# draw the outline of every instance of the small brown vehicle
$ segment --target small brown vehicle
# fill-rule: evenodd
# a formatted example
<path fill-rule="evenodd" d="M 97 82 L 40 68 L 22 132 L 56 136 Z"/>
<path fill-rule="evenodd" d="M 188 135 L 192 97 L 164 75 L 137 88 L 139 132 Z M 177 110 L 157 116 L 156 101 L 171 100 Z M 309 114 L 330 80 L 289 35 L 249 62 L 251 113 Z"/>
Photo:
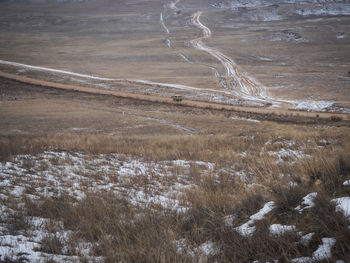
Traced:
<path fill-rule="evenodd" d="M 184 98 L 181 96 L 172 96 L 173 101 L 177 102 L 181 102 Z"/>

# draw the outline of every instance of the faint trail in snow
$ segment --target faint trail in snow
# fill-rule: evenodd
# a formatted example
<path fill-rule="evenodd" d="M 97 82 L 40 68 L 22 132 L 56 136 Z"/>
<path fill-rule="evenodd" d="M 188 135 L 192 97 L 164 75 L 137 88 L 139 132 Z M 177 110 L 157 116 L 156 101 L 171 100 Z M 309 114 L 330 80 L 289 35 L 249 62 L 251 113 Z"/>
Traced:
<path fill-rule="evenodd" d="M 198 88 L 179 84 L 175 84 L 163 83 L 145 80 L 131 79 L 106 78 L 91 75 L 76 73 L 72 72 L 63 70 L 35 66 L 24 64 L 19 63 L 0 60 L 0 64 L 8 65 L 17 67 L 21 68 L 25 68 L 33 70 L 53 73 L 57 73 L 72 76 L 88 79 L 94 80 L 105 81 L 110 81 L 123 82 L 137 84 L 141 84 L 156 87 L 170 88 L 182 90 L 203 91 L 231 95 L 231 93 L 229 92 L 212 89 Z"/>
<path fill-rule="evenodd" d="M 227 84 L 225 80 L 224 79 L 220 79 L 220 85 L 225 89 L 227 89 Z"/>
<path fill-rule="evenodd" d="M 172 48 L 171 41 L 169 38 L 166 38 L 166 43 L 169 49 L 171 49 Z"/>
<path fill-rule="evenodd" d="M 120 81 L 134 82 L 132 83 L 143 84 L 153 86 L 155 86 L 171 88 L 183 90 L 189 90 L 202 91 L 206 91 L 211 92 L 224 94 L 228 95 L 232 95 L 230 92 L 226 91 L 217 90 L 213 89 L 202 88 L 198 88 L 184 85 L 176 84 L 172 84 L 155 82 L 151 81 L 143 80 L 131 80 L 125 79 L 127 80 L 118 79 L 114 79 Z"/>
<path fill-rule="evenodd" d="M 139 112 L 135 110 L 131 110 L 128 108 L 121 108 L 123 111 L 124 109 L 123 114 L 127 114 L 127 115 L 135 117 L 149 120 L 158 122 L 159 123 L 164 124 L 189 133 L 191 134 L 198 133 L 196 129 L 179 125 L 164 119 L 161 119 L 149 116 L 136 114 Z M 130 111 L 132 111 L 135 113 L 130 113 Z"/>
<path fill-rule="evenodd" d="M 196 130 L 192 128 L 186 127 L 179 125 L 173 123 L 163 119 L 160 119 L 152 117 L 146 116 L 137 116 L 142 118 L 155 121 L 175 128 L 189 133 L 192 134 L 197 132 Z"/>
<path fill-rule="evenodd" d="M 184 54 L 180 53 L 178 55 L 186 62 L 192 63 L 191 62 Z"/>
<path fill-rule="evenodd" d="M 217 69 L 216 68 L 209 65 L 198 62 L 194 62 L 189 60 L 184 54 L 180 53 L 177 54 L 184 60 L 184 61 L 189 63 L 202 65 L 208 67 L 213 71 L 214 75 L 216 78 L 220 78 L 220 75 Z"/>
<path fill-rule="evenodd" d="M 93 79 L 93 80 L 112 81 L 116 79 L 98 77 L 90 75 L 77 73 L 72 72 L 68 71 L 55 69 L 43 67 L 35 66 L 24 64 L 13 62 L 8 61 L 0 60 L 0 64 L 9 65 L 22 68 L 25 68 L 33 70 L 43 71 L 55 73 L 59 73 L 74 76 L 84 78 Z"/>
<path fill-rule="evenodd" d="M 206 65 L 202 63 L 197 62 L 193 62 L 188 59 L 184 54 L 180 53 L 179 52 L 179 56 L 186 62 L 198 64 L 206 66 L 213 70 L 214 75 L 216 78 L 220 78 L 220 75 L 217 69 L 211 66 Z M 167 5 L 169 8 L 175 12 L 179 11 L 180 9 L 175 5 L 180 2 L 180 0 L 176 0 Z M 163 14 L 161 11 L 160 16 L 160 21 L 163 27 L 168 35 L 170 34 L 170 30 L 166 27 L 163 16 Z M 169 49 L 173 48 L 171 42 L 172 41 L 168 38 L 166 38 L 166 43 Z M 218 83 L 222 83 L 220 79 Z"/>
<path fill-rule="evenodd" d="M 216 78 L 220 78 L 220 75 L 218 71 L 215 67 L 211 67 L 210 65 L 210 67 L 212 70 Z"/>
<path fill-rule="evenodd" d="M 170 32 L 168 28 L 167 27 L 164 22 L 163 15 L 164 14 L 160 13 L 160 21 L 162 26 L 168 35 L 169 33 L 170 35 Z"/>

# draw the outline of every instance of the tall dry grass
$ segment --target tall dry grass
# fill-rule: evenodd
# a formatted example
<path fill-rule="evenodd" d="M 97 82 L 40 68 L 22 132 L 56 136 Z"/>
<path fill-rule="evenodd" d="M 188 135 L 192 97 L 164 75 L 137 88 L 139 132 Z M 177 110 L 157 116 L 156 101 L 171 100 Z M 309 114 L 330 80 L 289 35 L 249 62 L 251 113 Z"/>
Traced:
<path fill-rule="evenodd" d="M 197 187 L 186 191 L 182 201 L 188 205 L 189 210 L 179 213 L 161 209 L 153 206 L 143 207 L 130 205 L 129 201 L 110 193 L 88 193 L 82 201 L 77 201 L 64 194 L 57 198 L 47 197 L 38 202 L 29 199 L 25 200 L 24 215 L 42 217 L 50 219 L 46 229 L 53 234 L 43 237 L 41 251 L 56 254 L 79 254 L 79 243 L 88 242 L 92 244 L 91 256 L 103 256 L 106 262 L 195 262 L 200 261 L 217 262 L 250 262 L 257 260 L 264 262 L 276 260 L 280 262 L 290 262 L 294 258 L 311 255 L 321 243 L 323 237 L 334 237 L 337 241 L 332 250 L 331 262 L 336 259 L 349 260 L 350 249 L 348 221 L 342 214 L 336 211 L 335 205 L 331 200 L 336 197 L 350 195 L 350 189 L 341 185 L 343 181 L 350 178 L 350 157 L 348 153 L 340 153 L 325 161 L 326 153 L 320 154 L 313 158 L 300 163 L 291 175 L 290 180 L 299 179 L 298 185 L 290 187 L 284 177 L 258 181 L 265 187 L 248 187 L 233 175 L 225 174 L 218 176 L 210 173 L 197 179 Z M 275 208 L 261 220 L 255 222 L 256 230 L 251 237 L 241 236 L 234 228 L 248 221 L 250 216 L 260 210 L 266 202 L 271 200 L 275 202 Z M 310 192 L 318 192 L 314 207 L 301 214 L 293 209 L 301 203 L 303 197 Z M 269 231 L 269 226 L 276 223 L 295 226 L 296 230 L 280 236 L 272 236 Z M 208 241 L 214 242 L 217 252 L 206 257 L 198 251 L 198 247 Z M 60 229 L 69 230 L 73 233 L 68 241 L 64 241 L 54 234 Z M 315 233 L 308 245 L 301 244 L 299 232 L 306 233 Z M 13 227 L 22 229 L 26 227 L 21 218 L 14 218 Z M 176 244 L 180 240 L 186 240 L 186 247 L 180 251 Z M 231 225 L 226 223 L 228 215 L 233 217 Z M 88 260 L 85 255 L 80 255 L 81 261 Z M 193 169 L 193 176 L 198 176 L 197 171 Z M 63 226 L 56 223 L 63 222 Z M 265 177 L 270 176 L 266 172 Z M 316 181 L 312 178 L 317 177 Z"/>
<path fill-rule="evenodd" d="M 60 134 L 43 136 L 9 136 L 0 138 L 1 159 L 5 160 L 17 154 L 33 154 L 48 150 L 83 151 L 89 153 L 123 153 L 155 161 L 181 159 L 209 161 L 216 164 L 216 168 L 205 176 L 195 166 L 191 167 L 189 175 L 196 186 L 186 191 L 180 201 L 187 206 L 188 210 L 179 213 L 162 209 L 156 206 L 134 206 L 127 200 L 112 193 L 98 193 L 86 192 L 86 198 L 79 201 L 66 194 L 56 197 L 41 197 L 40 203 L 26 198 L 22 214 L 18 214 L 10 221 L 13 233 L 27 229 L 25 218 L 30 215 L 50 219 L 46 227 L 50 235 L 44 236 L 40 250 L 46 253 L 74 255 L 79 254 L 81 262 L 88 262 L 88 257 L 80 253 L 79 244 L 87 242 L 92 244 L 91 255 L 96 257 L 103 256 L 106 262 L 251 262 L 255 260 L 262 262 L 277 260 L 281 262 L 290 262 L 294 258 L 312 255 L 325 237 L 334 237 L 337 241 L 332 250 L 332 257 L 329 262 L 341 259 L 346 262 L 350 261 L 350 232 L 347 219 L 335 209 L 334 198 L 350 195 L 350 187 L 343 187 L 343 182 L 350 179 L 350 157 L 349 134 L 340 129 L 332 131 L 327 130 L 291 129 L 277 125 L 275 133 L 257 135 L 248 130 L 243 134 L 225 134 L 205 136 L 135 137 L 107 137 L 103 135 L 64 135 Z M 311 157 L 300 160 L 294 164 L 276 163 L 275 159 L 265 153 L 269 151 L 278 151 L 290 141 L 296 142 L 292 147 L 305 149 Z M 255 222 L 256 230 L 251 237 L 241 236 L 234 228 L 248 221 L 250 216 L 260 210 L 267 201 L 275 201 L 275 208 L 261 220 Z M 304 196 L 312 192 L 318 192 L 314 207 L 300 213 L 293 209 L 301 203 Z M 294 225 L 297 229 L 280 236 L 271 235 L 268 228 L 272 224 Z M 216 253 L 206 256 L 200 253 L 200 246 L 209 240 L 215 244 Z M 238 177 L 228 169 L 233 165 L 247 172 L 246 181 Z M 54 234 L 62 228 L 73 232 L 68 240 L 62 240 Z M 308 245 L 301 244 L 299 232 L 306 233 L 315 233 Z M 178 242 L 185 239 L 185 249 L 179 249 Z M 181 166 L 172 168 L 181 174 Z M 16 200 L 12 199 L 12 207 L 16 208 Z M 228 217 L 232 218 L 231 225 L 226 222 Z M 56 222 L 64 222 L 62 226 Z"/>

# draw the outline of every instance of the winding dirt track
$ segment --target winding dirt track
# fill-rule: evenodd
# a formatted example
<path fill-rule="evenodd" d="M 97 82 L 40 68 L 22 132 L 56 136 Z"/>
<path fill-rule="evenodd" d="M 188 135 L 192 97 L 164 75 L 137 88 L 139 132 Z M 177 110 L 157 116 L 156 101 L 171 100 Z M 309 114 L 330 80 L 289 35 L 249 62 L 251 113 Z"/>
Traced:
<path fill-rule="evenodd" d="M 171 98 L 163 96 L 158 96 L 103 89 L 86 86 L 69 85 L 60 83 L 41 80 L 18 75 L 11 74 L 0 71 L 0 77 L 11 79 L 21 82 L 48 87 L 81 92 L 104 95 L 110 95 L 127 98 L 171 104 L 175 104 L 199 108 L 207 108 L 246 112 L 262 114 L 271 114 L 286 115 L 327 118 L 333 115 L 346 119 L 349 115 L 342 113 L 329 113 L 305 112 L 293 110 L 289 110 L 287 107 L 296 103 L 291 101 L 272 99 L 266 95 L 266 88 L 238 71 L 237 66 L 233 60 L 214 48 L 208 47 L 201 40 L 211 37 L 212 34 L 210 29 L 202 24 L 199 19 L 202 13 L 199 11 L 192 16 L 192 23 L 202 30 L 202 36 L 191 41 L 192 45 L 199 50 L 207 52 L 218 60 L 225 68 L 227 72 L 225 80 L 226 89 L 224 90 L 201 88 L 177 84 L 162 83 L 145 80 L 131 79 L 106 78 L 50 68 L 40 67 L 13 62 L 0 60 L 0 64 L 12 66 L 12 67 L 72 76 L 90 80 L 106 82 L 114 84 L 118 83 L 131 84 L 140 84 L 146 86 L 168 88 L 182 90 L 190 90 L 196 92 L 208 92 L 212 94 L 223 94 L 229 97 L 237 97 L 245 100 L 263 103 L 274 103 L 284 107 L 278 108 L 257 108 L 246 106 L 235 106 L 187 99 L 180 103 L 173 102 Z M 181 0 L 176 0 L 167 5 L 171 10 L 176 11 L 180 10 L 175 5 Z M 163 14 L 160 12 L 160 21 L 166 33 L 169 35 L 170 31 L 164 23 Z M 213 69 L 216 77 L 221 78 L 220 74 L 216 69 L 208 66 Z M 180 53 L 181 57 L 191 63 L 184 55 Z"/>
<path fill-rule="evenodd" d="M 202 36 L 191 41 L 191 44 L 197 49 L 208 53 L 212 56 L 216 58 L 225 68 L 227 72 L 227 82 L 232 91 L 233 94 L 240 98 L 248 100 L 263 102 L 271 102 L 271 100 L 267 97 L 266 92 L 266 88 L 260 85 L 251 79 L 243 75 L 238 71 L 237 66 L 233 60 L 219 51 L 213 48 L 207 46 L 203 44 L 202 40 L 205 39 L 210 38 L 212 34 L 210 29 L 201 23 L 199 19 L 202 13 L 203 12 L 198 11 L 193 15 L 192 20 L 193 24 L 199 28 L 200 28 L 202 32 Z"/>
<path fill-rule="evenodd" d="M 206 109 L 226 110 L 231 111 L 264 114 L 272 114 L 294 116 L 299 116 L 316 118 L 318 114 L 318 118 L 329 118 L 332 116 L 337 116 L 345 120 L 348 118 L 348 114 L 334 113 L 324 113 L 306 112 L 287 110 L 278 109 L 256 108 L 251 107 L 235 106 L 205 102 L 185 99 L 187 100 L 180 102 L 174 102 L 171 98 L 167 97 L 139 94 L 117 91 L 113 91 L 102 89 L 64 84 L 40 80 L 13 74 L 6 73 L 0 71 L 0 77 L 17 81 L 23 83 L 64 90 L 100 95 L 110 95 L 123 98 L 127 98 L 158 103 L 171 104 L 175 105 Z"/>

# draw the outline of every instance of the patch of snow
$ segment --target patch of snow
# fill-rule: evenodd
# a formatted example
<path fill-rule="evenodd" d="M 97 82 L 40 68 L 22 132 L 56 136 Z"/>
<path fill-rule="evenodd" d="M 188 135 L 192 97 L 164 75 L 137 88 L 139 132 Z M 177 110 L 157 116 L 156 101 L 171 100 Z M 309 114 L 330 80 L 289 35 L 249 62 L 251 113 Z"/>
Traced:
<path fill-rule="evenodd" d="M 313 261 L 311 257 L 302 257 L 298 258 L 295 258 L 291 260 L 291 262 L 296 263 L 312 263 Z"/>
<path fill-rule="evenodd" d="M 23 191 L 26 189 L 22 186 L 15 185 L 13 188 L 12 192 L 11 190 L 12 195 L 17 196 L 15 197 L 19 197 L 23 195 Z"/>
<path fill-rule="evenodd" d="M 287 30 L 285 30 L 283 31 L 273 35 L 269 35 L 263 36 L 263 39 L 266 39 L 273 42 L 278 41 L 286 41 L 291 42 L 289 41 L 298 42 L 306 42 L 308 41 L 304 38 L 298 33 Z M 283 63 L 282 65 L 284 65 Z"/>
<path fill-rule="evenodd" d="M 255 222 L 253 221 L 248 221 L 248 222 L 236 228 L 235 228 L 237 232 L 238 232 L 243 236 L 250 236 L 255 232 L 256 228 L 255 226 L 250 226 Z"/>
<path fill-rule="evenodd" d="M 341 197 L 343 198 L 338 198 L 331 200 L 336 203 L 336 211 L 341 212 L 343 213 L 346 218 L 350 221 L 350 197 Z"/>
<path fill-rule="evenodd" d="M 309 233 L 307 234 L 302 236 L 300 240 L 300 243 L 304 245 L 305 246 L 307 246 L 311 240 L 315 233 Z"/>
<path fill-rule="evenodd" d="M 184 54 L 180 53 L 178 55 L 186 62 L 190 62 L 190 61 Z"/>
<path fill-rule="evenodd" d="M 70 129 L 74 131 L 86 130 L 88 128 L 82 128 L 74 127 Z"/>
<path fill-rule="evenodd" d="M 20 235 L 15 236 L 11 235 L 5 235 L 1 236 L 0 241 L 0 260 L 7 258 L 16 262 L 18 259 L 22 259 L 24 263 L 25 262 L 37 262 L 42 263 L 46 262 L 49 258 L 57 262 L 77 262 L 79 258 L 76 256 L 69 256 L 53 254 L 47 254 L 42 252 L 38 250 L 41 246 L 41 240 L 43 232 L 39 231 L 39 232 L 35 234 L 40 236 L 27 238 L 26 236 Z M 93 258 L 96 262 L 100 262 L 97 258 Z"/>
<path fill-rule="evenodd" d="M 347 37 L 347 35 L 343 32 L 336 35 L 337 40 L 338 39 L 343 39 Z"/>
<path fill-rule="evenodd" d="M 301 16 L 331 16 L 346 15 L 350 15 L 350 5 L 345 3 L 326 3 L 328 4 L 317 5 L 313 5 L 309 7 L 304 6 L 303 8 L 295 11 L 295 13 Z"/>
<path fill-rule="evenodd" d="M 291 181 L 289 182 L 288 183 L 288 187 L 291 188 L 298 186 L 298 183 Z"/>
<path fill-rule="evenodd" d="M 262 220 L 266 214 L 267 214 L 271 211 L 273 210 L 274 206 L 274 201 L 269 201 L 271 202 L 267 202 L 261 210 L 255 214 L 250 217 L 250 219 L 255 221 L 258 220 Z"/>
<path fill-rule="evenodd" d="M 293 231 L 296 229 L 294 225 L 286 225 L 276 224 L 272 224 L 269 228 L 270 234 L 275 235 L 277 236 L 282 235 L 286 232 Z"/>
<path fill-rule="evenodd" d="M 233 225 L 233 224 L 235 217 L 234 215 L 227 215 L 224 219 L 225 225 L 229 227 L 232 227 Z"/>
<path fill-rule="evenodd" d="M 326 111 L 334 105 L 334 102 L 324 101 L 302 101 L 304 102 L 300 102 L 293 108 L 296 110 L 305 110 L 311 112 L 311 111 L 322 112 Z"/>
<path fill-rule="evenodd" d="M 274 61 L 270 58 L 258 56 L 255 57 L 262 61 L 270 61 L 268 62 Z"/>
<path fill-rule="evenodd" d="M 171 41 L 169 38 L 166 38 L 166 43 L 169 49 L 171 49 L 172 48 Z"/>
<path fill-rule="evenodd" d="M 286 149 L 282 148 L 277 152 L 271 151 L 267 152 L 268 155 L 273 156 L 278 158 L 277 162 L 279 163 L 283 163 L 284 162 L 283 158 L 291 158 L 296 160 L 300 160 L 311 157 L 311 156 L 306 154 L 302 151 L 298 150 Z"/>
<path fill-rule="evenodd" d="M 309 194 L 304 197 L 302 202 L 301 205 L 298 206 L 294 209 L 300 212 L 298 213 L 302 213 L 304 210 L 312 208 L 314 206 L 314 202 L 313 201 L 315 197 L 316 199 L 317 193 L 318 192 L 314 192 Z M 303 206 L 305 207 L 302 207 Z"/>
<path fill-rule="evenodd" d="M 240 117 L 236 116 L 232 116 L 234 117 L 231 117 L 231 119 L 238 120 L 248 121 L 253 122 L 260 123 L 260 121 L 258 120 L 247 118 Z"/>
<path fill-rule="evenodd" d="M 242 15 L 242 17 L 248 19 L 246 20 L 255 21 L 265 21 L 263 22 L 276 21 L 283 20 L 283 17 L 279 15 L 275 9 L 273 10 L 265 10 L 261 9 L 258 13 L 256 10 L 249 11 Z"/>
<path fill-rule="evenodd" d="M 350 186 L 350 180 L 346 180 L 348 181 L 344 181 L 343 184 L 345 186 Z"/>
<path fill-rule="evenodd" d="M 337 241 L 333 238 L 322 238 L 322 242 L 323 242 L 318 248 L 312 255 L 313 259 L 318 260 L 324 260 L 330 258 L 331 258 L 331 249 L 334 245 L 336 242 Z"/>
<path fill-rule="evenodd" d="M 255 232 L 256 228 L 255 226 L 251 226 L 253 225 L 255 221 L 262 220 L 266 214 L 268 214 L 272 209 L 273 211 L 274 205 L 275 203 L 272 201 L 268 202 L 267 202 L 262 209 L 261 209 L 255 214 L 251 216 L 249 221 L 244 224 L 240 226 L 235 228 L 235 230 L 241 234 L 243 236 L 250 236 Z"/>
<path fill-rule="evenodd" d="M 336 242 L 337 241 L 333 238 L 322 238 L 322 244 L 320 244 L 316 251 L 313 252 L 312 257 L 303 257 L 292 259 L 292 262 L 295 263 L 309 263 L 316 262 L 324 260 L 326 260 L 332 257 L 331 250 L 334 245 Z"/>
<path fill-rule="evenodd" d="M 215 248 L 215 244 L 211 241 L 210 240 L 204 243 L 199 246 L 199 250 L 206 256 L 209 256 L 217 254 L 217 249 Z"/>
<path fill-rule="evenodd" d="M 168 28 L 166 26 L 164 22 L 163 15 L 164 14 L 160 13 L 160 21 L 162 26 L 167 34 L 170 34 L 170 32 Z"/>
<path fill-rule="evenodd" d="M 180 254 L 185 253 L 189 248 L 187 240 L 184 237 L 183 239 L 175 240 L 175 244 L 177 248 L 177 253 Z M 194 257 L 194 252 L 193 255 Z"/>

